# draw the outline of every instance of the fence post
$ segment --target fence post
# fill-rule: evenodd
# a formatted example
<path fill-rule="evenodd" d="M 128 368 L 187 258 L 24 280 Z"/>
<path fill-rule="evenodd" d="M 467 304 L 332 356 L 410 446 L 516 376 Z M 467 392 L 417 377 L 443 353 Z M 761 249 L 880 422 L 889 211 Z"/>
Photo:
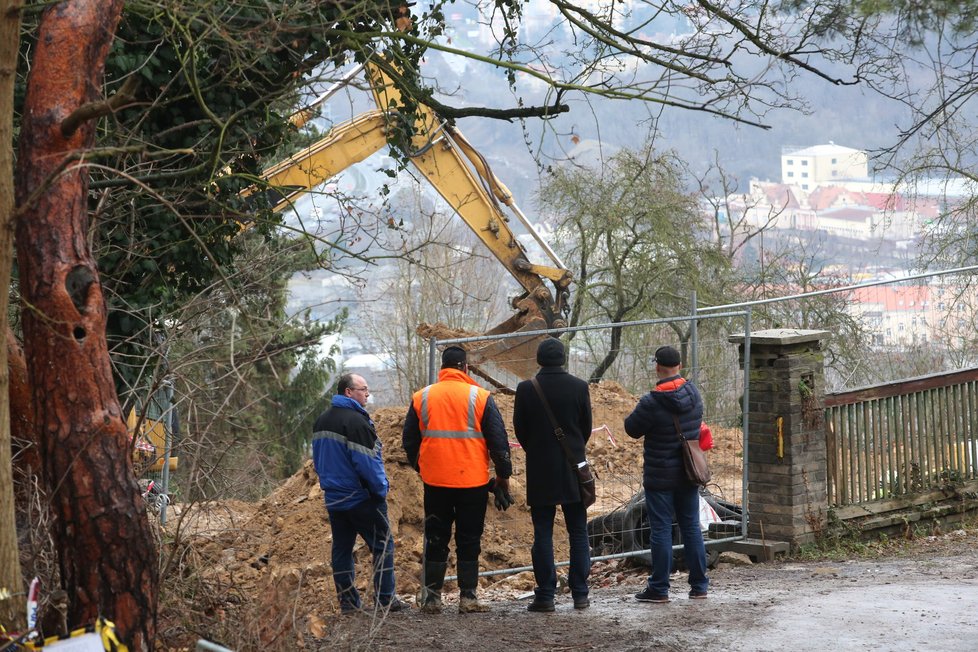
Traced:
<path fill-rule="evenodd" d="M 161 477 L 162 492 L 160 499 L 160 523 L 165 527 L 167 516 L 167 507 L 169 500 L 170 459 L 174 442 L 174 426 L 173 385 L 172 380 L 168 379 L 163 382 L 163 388 L 165 397 L 164 428 L 165 437 L 164 444 L 164 453 Z"/>
<path fill-rule="evenodd" d="M 826 469 L 826 448 L 823 430 L 824 376 L 824 357 L 822 342 L 831 334 L 826 331 L 787 329 L 771 329 L 750 333 L 749 361 L 743 359 L 745 335 L 733 335 L 729 340 L 740 345 L 741 364 L 749 364 L 748 435 L 746 445 L 749 515 L 748 536 L 756 539 L 788 542 L 793 548 L 813 541 L 824 526 L 827 508 Z"/>
<path fill-rule="evenodd" d="M 430 337 L 428 341 L 429 345 L 428 368 L 428 383 L 431 384 L 437 381 L 437 349 L 436 345 L 437 339 L 434 337 Z"/>
<path fill-rule="evenodd" d="M 688 366 L 691 370 L 691 379 L 694 385 L 699 386 L 698 338 L 697 301 L 696 291 L 692 290 L 691 297 L 690 341 L 691 343 L 690 358 Z"/>

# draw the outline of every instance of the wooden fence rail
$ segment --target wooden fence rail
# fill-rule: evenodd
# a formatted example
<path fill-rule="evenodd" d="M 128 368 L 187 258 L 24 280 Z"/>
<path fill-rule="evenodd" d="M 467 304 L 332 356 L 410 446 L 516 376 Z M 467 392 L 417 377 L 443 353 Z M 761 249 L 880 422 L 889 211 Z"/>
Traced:
<path fill-rule="evenodd" d="M 947 484 L 975 479 L 978 463 L 978 368 L 943 374 L 937 374 L 825 396 L 825 429 L 827 450 L 828 505 L 835 507 L 874 502 L 931 491 Z"/>

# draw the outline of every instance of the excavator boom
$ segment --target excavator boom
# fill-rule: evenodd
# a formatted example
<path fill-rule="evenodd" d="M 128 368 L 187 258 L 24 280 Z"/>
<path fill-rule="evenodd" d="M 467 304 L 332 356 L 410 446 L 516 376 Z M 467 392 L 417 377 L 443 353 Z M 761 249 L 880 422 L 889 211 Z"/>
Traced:
<path fill-rule="evenodd" d="M 426 105 L 420 104 L 412 108 L 413 122 L 407 126 L 399 109 L 406 105 L 389 75 L 376 63 L 368 62 L 365 68 L 378 108 L 334 127 L 325 138 L 265 171 L 262 176 L 273 195 L 271 202 L 276 210 L 284 209 L 302 195 L 349 166 L 363 160 L 386 145 L 396 147 L 454 209 L 481 241 L 523 288 L 523 294 L 512 301 L 516 313 L 488 334 L 498 334 L 563 327 L 572 276 L 515 205 L 510 192 L 494 175 L 486 162 L 461 134 Z M 493 341 L 484 346 L 470 346 L 470 361 L 477 365 L 489 362 L 501 366 L 522 378 L 529 377 L 536 369 L 533 352 L 537 338 L 516 338 Z M 539 265 L 530 262 L 525 249 L 509 226 L 509 219 L 500 206 L 500 201 L 514 212 L 538 241 L 553 265 Z M 479 335 L 446 329 L 438 325 L 420 325 L 419 334 L 441 339 Z"/>
<path fill-rule="evenodd" d="M 289 207 L 300 197 L 323 182 L 352 165 L 362 161 L 387 145 L 387 132 L 388 118 L 381 110 L 375 110 L 360 115 L 349 121 L 335 127 L 321 140 L 265 170 L 262 176 L 269 189 L 273 210 L 281 211 Z M 257 190 L 253 187 L 241 193 L 248 197 Z"/>

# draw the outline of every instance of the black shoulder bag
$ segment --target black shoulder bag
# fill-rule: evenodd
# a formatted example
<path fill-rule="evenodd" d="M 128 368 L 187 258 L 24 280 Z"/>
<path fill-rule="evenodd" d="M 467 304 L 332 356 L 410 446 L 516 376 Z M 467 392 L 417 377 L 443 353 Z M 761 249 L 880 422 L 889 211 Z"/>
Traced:
<path fill-rule="evenodd" d="M 567 443 L 565 434 L 554 415 L 537 379 L 533 377 L 531 381 L 539 396 L 554 430 L 554 435 L 564 451 L 565 457 L 572 470 L 576 474 L 580 490 L 581 500 L 585 508 L 589 507 L 596 502 L 596 486 L 595 482 L 596 474 L 592 473 L 592 468 L 587 460 L 575 463 Z"/>

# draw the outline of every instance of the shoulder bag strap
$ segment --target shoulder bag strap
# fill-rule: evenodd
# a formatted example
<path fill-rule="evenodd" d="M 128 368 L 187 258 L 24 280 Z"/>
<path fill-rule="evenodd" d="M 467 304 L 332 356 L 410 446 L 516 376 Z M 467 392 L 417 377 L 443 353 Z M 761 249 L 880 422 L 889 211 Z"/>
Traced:
<path fill-rule="evenodd" d="M 674 412 L 673 415 L 673 419 L 677 434 L 681 442 L 684 443 L 687 441 L 682 432 L 678 417 Z"/>
<path fill-rule="evenodd" d="M 554 434 L 564 451 L 565 457 L 569 464 L 573 465 L 572 456 L 571 452 L 566 441 L 565 433 L 559 424 L 548 402 L 536 377 L 532 377 L 531 381 L 536 391 L 539 396 L 554 430 Z"/>

